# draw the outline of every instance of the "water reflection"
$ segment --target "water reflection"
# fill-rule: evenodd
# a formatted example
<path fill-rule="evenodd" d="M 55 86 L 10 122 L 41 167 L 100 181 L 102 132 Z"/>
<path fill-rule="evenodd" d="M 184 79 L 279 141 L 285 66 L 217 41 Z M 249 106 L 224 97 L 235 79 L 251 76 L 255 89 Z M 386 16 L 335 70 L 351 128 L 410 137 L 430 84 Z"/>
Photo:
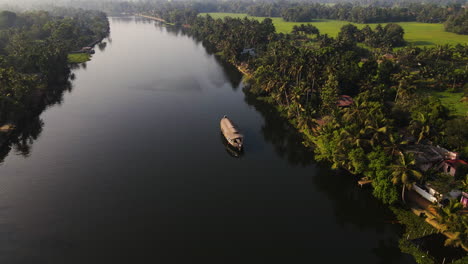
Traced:
<path fill-rule="evenodd" d="M 328 164 L 316 164 L 313 158 L 313 153 L 302 145 L 300 135 L 289 125 L 287 121 L 282 119 L 274 108 L 267 104 L 256 99 L 247 93 L 244 100 L 264 116 L 265 123 L 262 127 L 262 132 L 264 139 L 272 144 L 276 152 L 291 164 L 301 166 L 316 165 L 317 174 L 312 178 L 316 189 L 326 195 L 331 203 L 336 224 L 344 228 L 351 226 L 363 232 L 361 237 L 350 237 L 354 244 L 371 240 L 377 234 L 386 234 L 371 251 L 377 258 L 379 263 L 415 263 L 411 256 L 399 253 L 398 240 L 403 228 L 399 225 L 388 224 L 395 218 L 391 211 L 372 196 L 370 189 L 363 189 L 358 187 L 355 176 L 349 174 L 339 170 L 331 171 Z"/>
<path fill-rule="evenodd" d="M 19 121 L 14 132 L 9 136 L 7 140 L 0 148 L 0 162 L 2 163 L 13 148 L 15 153 L 26 157 L 30 155 L 33 143 L 40 137 L 44 124 L 44 123 L 40 117 L 41 113 L 48 108 L 54 105 L 60 105 L 63 101 L 63 96 L 65 92 L 72 92 L 72 87 L 71 83 L 68 79 L 66 82 L 59 85 L 52 86 L 47 89 L 40 99 L 36 108 L 30 115 Z M 75 78 L 71 73 L 68 78 Z"/>
<path fill-rule="evenodd" d="M 242 82 L 243 77 L 242 73 L 238 71 L 236 67 L 222 59 L 218 56 L 214 56 L 214 57 L 221 67 L 222 68 L 225 75 L 226 79 L 228 79 L 233 89 L 233 90 L 237 90 Z"/>
<path fill-rule="evenodd" d="M 229 144 L 221 132 L 220 135 L 220 140 L 224 146 L 226 150 L 227 153 L 232 157 L 237 158 L 241 158 L 244 154 L 244 149 L 241 149 L 240 151 L 237 149 L 236 149 Z"/>
<path fill-rule="evenodd" d="M 266 141 L 272 143 L 277 154 L 287 160 L 291 164 L 295 165 L 306 166 L 314 163 L 313 152 L 302 145 L 301 137 L 294 128 L 291 127 L 288 122 L 279 116 L 277 111 L 270 105 L 264 102 L 258 100 L 253 96 L 246 92 L 244 101 L 248 104 L 252 106 L 264 117 L 265 123 L 262 127 L 262 133 Z"/>
<path fill-rule="evenodd" d="M 98 47 L 101 52 L 104 51 L 107 46 L 107 42 L 102 42 L 98 44 Z"/>
<path fill-rule="evenodd" d="M 177 69 L 193 70 L 194 74 L 187 76 L 176 70 L 161 68 L 145 72 L 145 68 L 135 65 L 150 65 L 176 59 L 178 55 L 151 53 L 155 44 L 168 40 L 164 47 L 172 48 L 188 39 L 167 38 L 167 34 L 157 33 L 158 38 L 150 38 L 153 21 L 143 19 L 148 31 L 140 32 L 141 26 L 116 28 L 115 41 L 101 59 L 89 64 L 91 70 L 78 73 L 77 92 L 67 103 L 68 108 L 58 109 L 60 119 L 44 120 L 59 129 L 60 149 L 54 150 L 44 143 L 43 150 L 56 155 L 33 156 L 29 161 L 36 159 L 37 163 L 26 168 L 22 175 L 15 172 L 16 167 L 11 165 L 4 175 L 13 175 L 23 183 L 30 179 L 41 178 L 32 196 L 35 201 L 25 200 L 18 210 L 23 217 L 12 217 L 12 221 L 31 226 L 29 230 L 46 230 L 39 235 L 24 231 L 27 240 L 18 252 L 60 258 L 60 254 L 77 262 L 88 263 L 98 262 L 97 258 L 87 259 L 81 252 L 89 252 L 99 257 L 114 258 L 112 263 L 119 263 L 119 253 L 134 256 L 159 255 L 155 252 L 180 254 L 181 246 L 186 257 L 199 256 L 202 251 L 209 257 L 214 253 L 226 258 L 235 254 L 246 262 L 274 262 L 275 256 L 282 256 L 290 262 L 304 262 L 328 257 L 325 250 L 335 249 L 335 242 L 344 251 L 342 259 L 358 250 L 363 263 L 408 263 L 396 248 L 400 226 L 385 224 L 387 211 L 365 190 L 358 189 L 353 177 L 314 164 L 312 152 L 302 146 L 300 137 L 286 120 L 281 119 L 274 108 L 245 94 L 239 89 L 242 76 L 236 69 L 218 59 L 216 64 L 198 45 L 188 49 L 198 55 L 179 57 Z M 216 138 L 218 117 L 212 113 L 220 110 L 240 113 L 250 145 L 245 155 L 231 152 L 220 133 L 221 144 Z M 43 123 L 38 113 L 17 137 L 16 143 L 8 146 L 26 155 L 30 153 L 32 144 L 41 134 Z M 132 57 L 135 67 L 119 67 L 122 53 L 133 47 L 138 39 L 129 39 L 128 33 L 139 31 L 137 36 L 148 42 L 148 51 L 141 57 Z M 60 125 L 75 112 L 84 112 L 73 121 L 87 120 L 85 137 L 73 138 L 76 129 L 62 130 Z M 51 96 L 49 105 L 61 103 L 63 92 Z M 113 22 L 126 23 L 137 22 L 132 18 L 111 18 Z M 138 87 L 146 91 L 168 88 L 174 92 L 155 93 L 141 92 Z M 64 247 L 66 238 L 75 243 L 69 253 Z M 158 27 L 169 34 L 185 34 L 167 27 Z M 208 87 L 199 92 L 195 84 L 199 82 Z M 187 130 L 197 140 L 185 141 Z M 199 58 L 200 64 L 194 65 L 189 58 Z M 57 138 L 43 136 L 53 145 Z M 20 195 L 11 200 L 15 202 L 25 198 Z M 62 164 L 49 170 L 48 164 Z M 237 160 L 225 156 L 224 151 L 233 157 L 243 159 Z M 88 87 L 100 86 L 99 92 Z M 227 87 L 226 82 L 232 83 L 233 89 Z M 185 66 L 187 59 L 193 68 Z M 130 79 L 142 78 L 137 83 Z M 135 249 L 146 248 L 145 253 Z M 208 69 L 200 72 L 198 68 Z"/>

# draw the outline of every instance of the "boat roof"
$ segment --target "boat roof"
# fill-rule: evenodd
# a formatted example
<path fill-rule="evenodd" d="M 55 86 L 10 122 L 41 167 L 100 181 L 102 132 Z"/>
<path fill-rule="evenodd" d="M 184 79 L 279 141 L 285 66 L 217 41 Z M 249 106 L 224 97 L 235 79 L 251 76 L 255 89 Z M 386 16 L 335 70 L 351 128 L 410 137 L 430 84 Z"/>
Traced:
<path fill-rule="evenodd" d="M 226 117 L 225 117 L 221 119 L 221 126 L 226 137 L 227 137 L 230 139 L 243 139 L 243 136 L 230 119 Z"/>

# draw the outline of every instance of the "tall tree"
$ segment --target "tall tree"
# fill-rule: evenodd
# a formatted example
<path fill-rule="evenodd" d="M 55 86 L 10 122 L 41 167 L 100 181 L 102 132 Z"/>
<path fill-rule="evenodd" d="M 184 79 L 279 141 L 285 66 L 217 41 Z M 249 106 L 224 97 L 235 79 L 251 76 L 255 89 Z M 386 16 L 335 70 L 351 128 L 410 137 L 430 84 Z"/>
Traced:
<path fill-rule="evenodd" d="M 405 189 L 410 190 L 414 184 L 417 180 L 422 178 L 422 173 L 415 169 L 415 160 L 411 155 L 401 152 L 398 158 L 397 163 L 390 166 L 392 173 L 392 180 L 393 184 L 402 184 L 402 201 L 405 202 Z"/>

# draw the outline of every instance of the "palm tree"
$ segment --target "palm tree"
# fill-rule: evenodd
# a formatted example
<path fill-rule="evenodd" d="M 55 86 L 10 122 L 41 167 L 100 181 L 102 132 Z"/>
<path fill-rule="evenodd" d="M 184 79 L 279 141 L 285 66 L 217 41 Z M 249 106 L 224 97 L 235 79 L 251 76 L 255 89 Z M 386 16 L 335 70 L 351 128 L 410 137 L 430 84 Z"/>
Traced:
<path fill-rule="evenodd" d="M 442 227 L 441 232 L 450 231 L 451 233 L 450 237 L 447 238 L 445 242 L 445 246 L 451 246 L 456 247 L 461 246 L 466 243 L 467 235 L 467 227 L 468 223 L 466 215 L 461 215 L 460 212 L 463 208 L 462 204 L 456 200 L 452 199 L 447 206 L 442 208 L 437 206 L 432 207 L 436 209 L 437 214 L 434 218 Z"/>
<path fill-rule="evenodd" d="M 421 113 L 418 113 L 417 117 L 416 117 L 411 121 L 410 126 L 412 132 L 417 138 L 417 143 L 418 143 L 423 139 L 429 136 L 430 134 L 431 128 L 429 124 L 429 121 L 425 114 Z"/>
<path fill-rule="evenodd" d="M 392 173 L 392 184 L 402 184 L 402 201 L 405 202 L 405 189 L 410 190 L 416 180 L 422 178 L 422 173 L 417 170 L 413 169 L 415 164 L 415 161 L 413 157 L 407 154 L 400 152 L 400 154 L 397 163 L 390 166 Z"/>
<path fill-rule="evenodd" d="M 388 143 L 387 141 L 383 149 L 393 157 L 395 154 L 400 153 L 402 148 L 408 144 L 408 141 L 402 140 L 401 136 L 398 134 L 392 135 L 394 134 L 389 134 L 388 137 Z"/>
<path fill-rule="evenodd" d="M 444 207 L 437 207 L 437 212 L 438 214 L 437 219 L 440 224 L 448 224 L 452 222 L 456 222 L 457 214 L 463 207 L 461 203 L 454 199 L 451 199 L 449 203 L 449 204 Z"/>

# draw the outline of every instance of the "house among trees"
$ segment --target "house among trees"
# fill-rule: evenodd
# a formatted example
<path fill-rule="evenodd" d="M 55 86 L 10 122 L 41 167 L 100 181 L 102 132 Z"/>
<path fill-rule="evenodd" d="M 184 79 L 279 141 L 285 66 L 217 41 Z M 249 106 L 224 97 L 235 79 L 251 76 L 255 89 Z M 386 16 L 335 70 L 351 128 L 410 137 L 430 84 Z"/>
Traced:
<path fill-rule="evenodd" d="M 353 100 L 351 96 L 345 95 L 340 95 L 338 100 L 337 101 L 337 106 L 342 107 L 348 107 L 353 104 L 354 101 Z"/>
<path fill-rule="evenodd" d="M 458 188 L 456 184 L 459 174 L 464 175 L 467 171 L 468 163 L 458 158 L 458 153 L 449 151 L 441 147 L 419 144 L 406 147 L 405 152 L 413 154 L 416 162 L 416 165 L 421 171 L 426 172 L 430 170 L 441 174 L 436 174 L 437 176 L 431 180 L 429 180 L 424 184 L 420 185 L 416 184 L 413 186 L 413 190 L 432 203 L 441 203 L 448 199 L 457 198 L 461 196 L 463 201 L 462 191 Z"/>
<path fill-rule="evenodd" d="M 404 152 L 407 153 L 413 154 L 415 159 L 416 165 L 420 170 L 424 172 L 430 169 L 434 168 L 442 163 L 448 155 L 449 151 L 443 148 L 436 146 L 420 144 L 415 145 L 410 145 L 405 148 Z"/>
<path fill-rule="evenodd" d="M 454 177 L 457 175 L 457 171 L 462 174 L 468 172 L 466 168 L 467 168 L 468 164 L 466 161 L 459 159 L 459 155 L 457 152 L 453 152 L 438 146 L 425 145 L 421 144 L 411 145 L 406 147 L 405 152 L 413 154 L 417 165 L 422 172 L 426 171 L 430 169 L 436 170 L 436 171 L 448 174 Z"/>

